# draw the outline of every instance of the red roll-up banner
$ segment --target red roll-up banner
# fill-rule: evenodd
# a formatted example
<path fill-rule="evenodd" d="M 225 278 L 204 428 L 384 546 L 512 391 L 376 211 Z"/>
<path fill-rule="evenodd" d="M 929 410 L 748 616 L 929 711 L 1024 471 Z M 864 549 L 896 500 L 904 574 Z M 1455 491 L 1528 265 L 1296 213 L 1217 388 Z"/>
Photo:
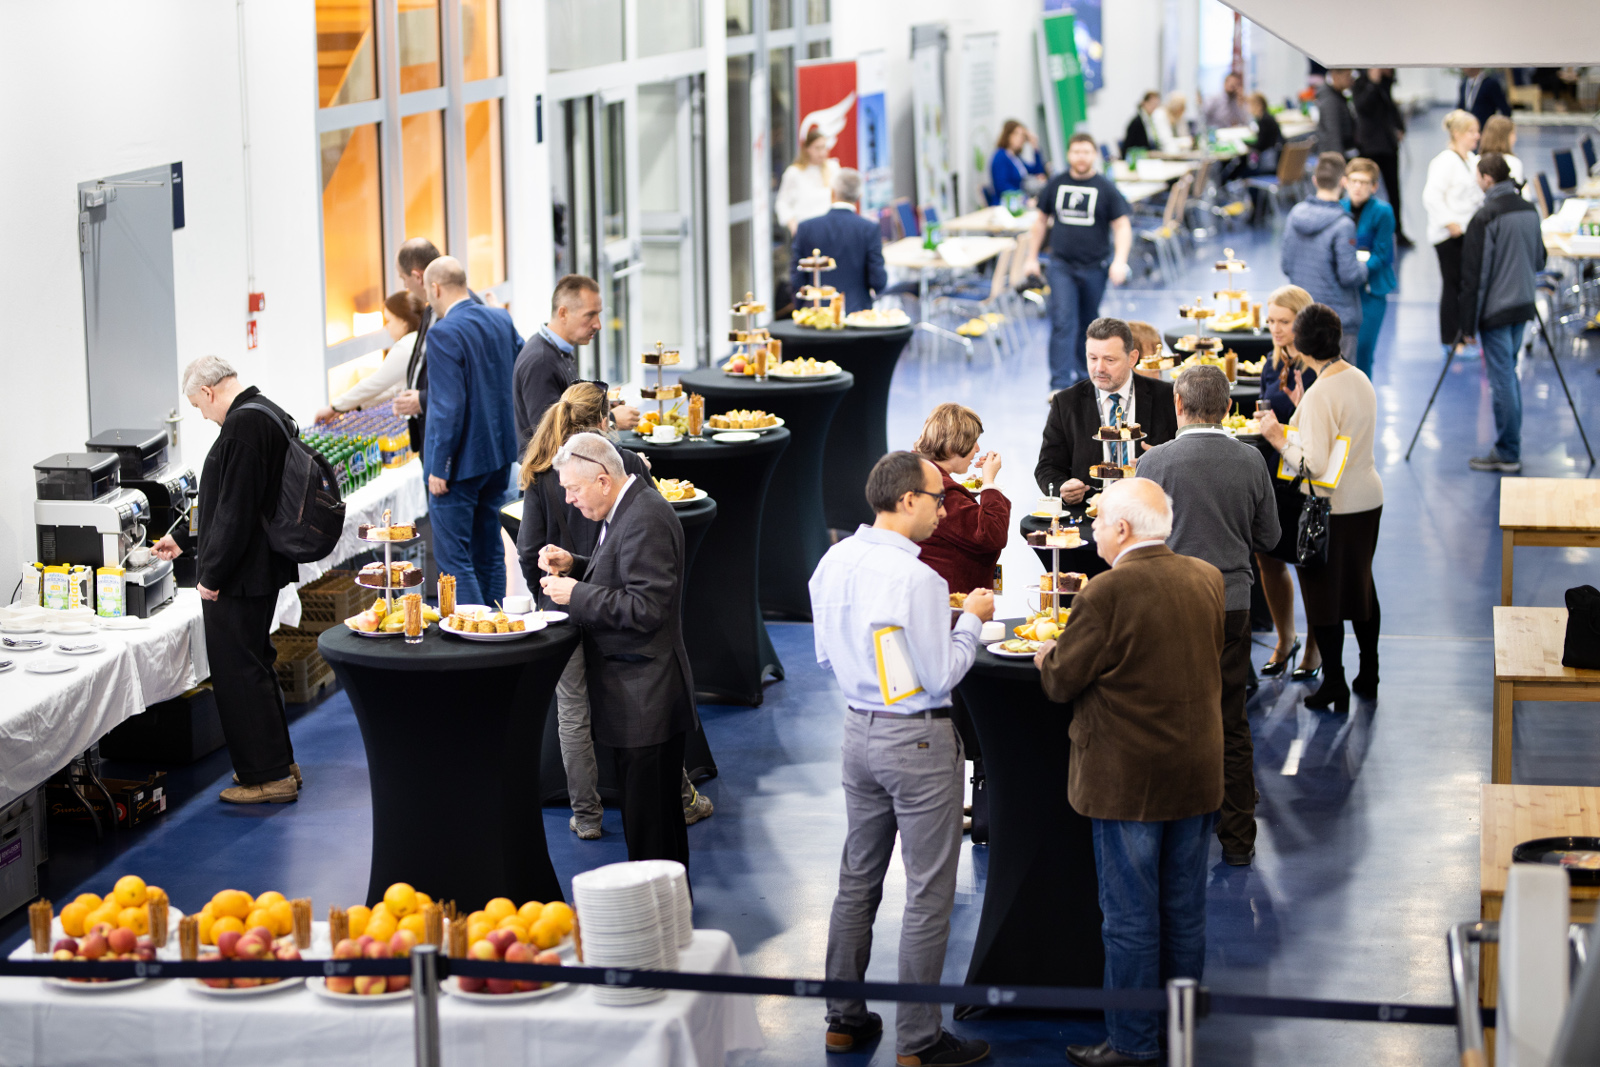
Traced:
<path fill-rule="evenodd" d="M 798 86 L 797 112 L 800 116 L 797 143 L 803 145 L 807 130 L 815 126 L 830 140 L 830 155 L 843 167 L 856 168 L 858 158 L 858 145 L 856 111 L 857 72 L 855 61 L 810 61 L 797 66 Z"/>

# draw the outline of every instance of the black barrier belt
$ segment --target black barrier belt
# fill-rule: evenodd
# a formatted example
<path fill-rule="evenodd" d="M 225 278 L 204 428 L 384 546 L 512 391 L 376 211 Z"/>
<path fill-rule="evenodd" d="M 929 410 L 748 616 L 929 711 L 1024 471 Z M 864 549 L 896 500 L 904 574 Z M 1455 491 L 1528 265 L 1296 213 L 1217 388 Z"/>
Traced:
<path fill-rule="evenodd" d="M 1075 987 L 911 984 L 833 981 L 485 961 L 439 957 L 438 975 L 562 982 L 747 995 L 938 1003 L 1017 1009 L 1090 1010 L 1165 1010 L 1167 995 L 1161 990 Z M 130 978 L 304 977 L 411 974 L 412 962 L 406 959 L 223 961 L 214 959 L 195 961 L 0 961 L 0 976 Z M 1200 1014 L 1226 1014 L 1454 1026 L 1457 1021 L 1455 1007 L 1359 1001 L 1335 1001 L 1201 992 Z M 1493 1026 L 1492 1009 L 1484 1010 L 1485 1026 Z"/>

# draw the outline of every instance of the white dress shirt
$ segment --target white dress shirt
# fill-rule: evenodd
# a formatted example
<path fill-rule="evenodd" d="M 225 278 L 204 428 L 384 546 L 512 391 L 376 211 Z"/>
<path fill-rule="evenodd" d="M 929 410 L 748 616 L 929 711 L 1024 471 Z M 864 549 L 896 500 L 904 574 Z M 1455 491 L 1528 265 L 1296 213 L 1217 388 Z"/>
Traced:
<path fill-rule="evenodd" d="M 963 611 L 951 629 L 947 583 L 918 557 L 918 545 L 900 534 L 862 525 L 855 534 L 835 544 L 825 555 L 809 581 L 817 662 L 833 671 L 848 707 L 864 710 L 911 714 L 950 706 L 950 692 L 974 663 L 982 624 L 975 615 Z M 888 704 L 879 678 L 875 634 L 888 626 L 903 629 L 909 658 L 921 690 Z"/>
<path fill-rule="evenodd" d="M 596 552 L 604 541 L 608 532 L 610 523 L 614 518 L 620 504 L 628 491 L 633 485 L 637 479 L 635 475 L 630 474 L 622 485 L 611 507 L 602 523 L 602 529 L 596 543 Z"/>
<path fill-rule="evenodd" d="M 1130 544 L 1119 553 L 1111 563 L 1114 568 L 1129 553 L 1141 549 L 1165 544 L 1165 539 L 1147 539 Z"/>
<path fill-rule="evenodd" d="M 1109 398 L 1113 392 L 1119 395 L 1123 423 L 1132 423 L 1138 421 L 1135 417 L 1134 380 L 1132 374 L 1121 387 L 1107 391 L 1096 388 L 1097 407 L 1100 413 L 1101 425 L 1113 425 L 1111 418 L 1113 405 Z"/>

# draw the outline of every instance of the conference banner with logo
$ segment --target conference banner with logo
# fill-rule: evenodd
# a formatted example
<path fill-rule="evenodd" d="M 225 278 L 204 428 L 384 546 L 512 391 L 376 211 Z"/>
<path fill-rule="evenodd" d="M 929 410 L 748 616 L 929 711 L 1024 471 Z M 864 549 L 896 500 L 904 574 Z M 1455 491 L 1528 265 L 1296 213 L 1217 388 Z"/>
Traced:
<path fill-rule="evenodd" d="M 874 213 L 890 205 L 893 199 L 893 178 L 891 156 L 891 138 L 886 109 L 887 55 L 884 50 L 861 53 L 856 60 L 858 168 L 863 176 L 862 210 L 864 214 Z"/>
<path fill-rule="evenodd" d="M 828 139 L 831 157 L 837 160 L 841 167 L 856 168 L 858 164 L 857 103 L 857 65 L 855 61 L 817 60 L 797 64 L 798 94 L 796 111 L 799 116 L 797 144 L 803 144 L 808 130 L 815 126 Z"/>
<path fill-rule="evenodd" d="M 1073 35 L 1083 75 L 1085 93 L 1095 93 L 1103 87 L 1103 73 L 1102 0 L 1043 0 L 1043 11 L 1047 14 L 1058 12 L 1069 13 L 1074 16 Z"/>
<path fill-rule="evenodd" d="M 1066 140 L 1087 117 L 1087 104 L 1082 66 L 1079 59 L 1075 37 L 1075 16 L 1069 12 L 1042 15 L 1038 40 L 1043 95 L 1050 124 L 1049 134 L 1050 158 L 1057 160 L 1066 159 Z"/>

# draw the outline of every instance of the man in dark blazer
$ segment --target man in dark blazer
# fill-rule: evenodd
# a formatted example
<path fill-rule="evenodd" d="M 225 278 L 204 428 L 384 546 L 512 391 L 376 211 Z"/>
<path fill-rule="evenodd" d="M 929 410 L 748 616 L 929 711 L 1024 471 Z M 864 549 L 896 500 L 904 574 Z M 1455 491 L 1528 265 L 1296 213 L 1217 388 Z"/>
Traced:
<path fill-rule="evenodd" d="M 682 635 L 681 612 L 685 538 L 671 504 L 635 475 L 627 475 L 616 449 L 599 434 L 583 433 L 570 438 L 553 461 L 567 498 L 587 519 L 603 523 L 597 546 L 587 558 L 550 544 L 540 550 L 541 589 L 582 627 L 593 736 L 613 748 L 629 859 L 671 859 L 689 865 L 688 839 L 680 795 L 685 737 L 697 725 L 692 674 Z"/>
<path fill-rule="evenodd" d="M 1499 76 L 1483 68 L 1462 68 L 1458 91 L 1457 108 L 1470 112 L 1478 121 L 1480 130 L 1491 116 L 1498 114 L 1510 117 L 1512 113 L 1507 92 Z"/>
<path fill-rule="evenodd" d="M 487 605 L 505 594 L 505 567 L 498 513 L 507 489 L 509 468 L 518 453 L 512 401 L 512 369 L 523 343 L 507 311 L 472 302 L 462 266 L 453 257 L 439 257 L 425 271 L 425 288 L 436 320 L 429 333 L 429 414 L 423 464 L 431 500 L 432 546 L 439 570 L 456 576 L 458 602 Z"/>
<path fill-rule="evenodd" d="M 1126 321 L 1104 316 L 1091 322 L 1086 332 L 1086 352 L 1089 378 L 1053 394 L 1034 477 L 1042 493 L 1056 492 L 1068 505 L 1081 503 L 1089 491 L 1089 466 L 1103 461 L 1104 449 L 1095 439 L 1099 427 L 1117 422 L 1138 423 L 1146 438 L 1140 451 L 1173 440 L 1177 430 L 1172 384 L 1132 373 L 1139 357 L 1135 341 Z"/>
<path fill-rule="evenodd" d="M 425 304 L 417 330 L 417 338 L 407 365 L 404 390 L 396 396 L 393 405 L 395 413 L 408 418 L 409 437 L 413 448 L 420 453 L 424 445 L 428 386 L 426 355 L 428 332 L 436 320 L 432 307 L 428 304 L 423 278 L 427 266 L 442 255 L 427 238 L 412 238 L 403 243 L 397 257 L 399 276 L 406 290 Z M 468 289 L 469 298 L 476 304 L 484 303 L 481 297 Z"/>
<path fill-rule="evenodd" d="M 882 236 L 878 225 L 858 214 L 863 180 L 856 169 L 843 168 L 832 183 L 833 202 L 828 213 L 800 222 L 793 240 L 793 282 L 796 307 L 806 304 L 798 295 L 801 288 L 812 283 L 812 273 L 799 267 L 799 260 L 818 252 L 835 260 L 836 269 L 821 273 L 821 284 L 832 286 L 843 294 L 846 313 L 872 308 L 875 293 L 886 289 L 887 276 L 882 253 Z"/>
<path fill-rule="evenodd" d="M 595 280 L 579 274 L 567 274 L 559 280 L 553 293 L 550 320 L 531 336 L 516 360 L 513 373 L 515 413 L 519 447 L 525 447 L 546 411 L 578 377 L 577 349 L 590 342 L 600 332 L 602 304 L 599 286 Z M 612 409 L 612 421 L 618 430 L 632 429 L 639 420 L 639 410 L 629 404 Z"/>
<path fill-rule="evenodd" d="M 1035 658 L 1044 691 L 1053 701 L 1072 704 L 1067 794 L 1073 809 L 1092 820 L 1108 989 L 1162 989 L 1172 977 L 1202 978 L 1205 950 L 1206 889 L 1209 842 L 1223 798 L 1223 737 L 1220 658 L 1224 640 L 1225 581 L 1216 567 L 1199 559 L 1175 554 L 1164 544 L 1173 524 L 1170 500 L 1152 480 L 1137 478 L 1112 483 L 1102 496 L 1094 530 L 1097 552 L 1112 567 L 1083 586 L 1058 641 L 1047 642 Z M 1121 1067 L 1158 1062 L 1158 1012 L 1119 1010 L 1106 1011 L 1107 1041 L 1097 1046 L 1068 1046 L 1068 1061 L 1087 1067 Z"/>

